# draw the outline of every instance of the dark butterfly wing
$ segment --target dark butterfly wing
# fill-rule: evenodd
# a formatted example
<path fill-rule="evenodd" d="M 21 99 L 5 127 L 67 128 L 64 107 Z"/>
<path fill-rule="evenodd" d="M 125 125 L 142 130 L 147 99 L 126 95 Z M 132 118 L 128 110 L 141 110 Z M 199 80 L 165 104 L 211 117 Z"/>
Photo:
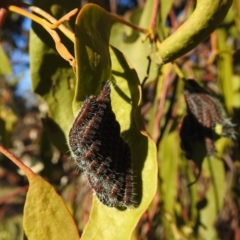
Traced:
<path fill-rule="evenodd" d="M 205 89 L 201 87 L 193 80 L 189 80 L 185 82 L 184 94 L 187 106 L 187 114 L 184 119 L 182 125 L 180 133 L 181 141 L 181 148 L 186 152 L 186 157 L 191 159 L 195 150 L 196 152 L 196 146 L 204 145 L 205 155 L 211 156 L 215 153 L 214 140 L 216 134 L 215 131 L 215 127 L 219 125 L 222 127 L 221 136 L 229 137 L 233 139 L 235 136 L 234 126 L 229 119 L 226 118 L 226 113 L 224 109 L 219 100 L 209 94 Z"/>
<path fill-rule="evenodd" d="M 207 128 L 213 128 L 217 125 L 222 125 L 222 131 L 219 135 L 234 139 L 235 135 L 234 126 L 228 118 L 226 117 L 227 115 L 220 101 L 216 98 L 212 96 L 203 88 L 199 85 L 193 80 L 189 80 L 185 82 L 184 94 L 187 105 L 188 110 L 189 110 L 201 125 Z"/>
<path fill-rule="evenodd" d="M 112 111 L 110 93 L 111 92 L 110 83 L 105 83 L 101 92 L 98 97 L 91 96 L 85 100 L 79 113 L 69 133 L 69 141 L 73 156 L 78 166 L 86 175 L 90 185 L 95 192 L 99 200 L 104 204 L 110 207 L 130 207 L 134 205 L 134 194 L 131 161 L 131 153 L 129 145 L 126 143 L 120 135 L 120 126 L 116 119 L 114 112 Z"/>

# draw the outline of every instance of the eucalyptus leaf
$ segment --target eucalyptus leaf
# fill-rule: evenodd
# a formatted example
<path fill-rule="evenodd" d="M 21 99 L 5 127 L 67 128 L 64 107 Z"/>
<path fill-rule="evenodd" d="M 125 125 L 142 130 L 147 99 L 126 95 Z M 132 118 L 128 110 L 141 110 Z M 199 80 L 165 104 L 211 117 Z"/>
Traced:
<path fill-rule="evenodd" d="M 157 180 L 156 152 L 155 145 L 144 130 L 143 123 L 140 113 L 141 94 L 139 81 L 136 72 L 128 62 L 120 51 L 113 47 L 109 53 L 109 39 L 111 27 L 115 20 L 114 17 L 95 5 L 89 3 L 80 12 L 76 22 L 76 48 L 77 86 L 73 103 L 74 116 L 79 111 L 79 107 L 88 95 L 98 95 L 102 87 L 104 82 L 109 81 L 111 83 L 111 100 L 112 108 L 117 120 L 120 124 L 122 137 L 129 145 L 131 149 L 133 174 L 134 174 L 134 183 L 136 194 L 136 204 L 135 208 L 128 210 L 123 210 L 108 207 L 100 203 L 95 195 L 93 197 L 93 205 L 88 223 L 83 233 L 82 239 L 129 239 L 139 219 L 150 203 L 156 190 Z"/>

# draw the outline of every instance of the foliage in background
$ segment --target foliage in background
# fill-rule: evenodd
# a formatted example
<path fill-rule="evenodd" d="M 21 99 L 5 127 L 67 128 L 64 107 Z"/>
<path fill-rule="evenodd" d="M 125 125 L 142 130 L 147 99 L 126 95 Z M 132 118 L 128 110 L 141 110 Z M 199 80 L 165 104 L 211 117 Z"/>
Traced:
<path fill-rule="evenodd" d="M 44 98 L 48 107 L 47 113 L 39 107 L 40 115 L 35 113 L 34 117 L 41 118 L 45 130 L 35 144 L 41 146 L 34 157 L 44 165 L 42 175 L 56 185 L 56 189 L 63 197 L 75 220 L 81 233 L 85 226 L 89 215 L 91 192 L 83 177 L 79 183 L 74 173 L 74 166 L 70 166 L 66 154 L 68 148 L 66 144 L 71 123 L 79 105 L 87 95 L 96 94 L 101 87 L 100 81 L 104 81 L 112 74 L 116 81 L 116 87 L 122 91 L 112 93 L 113 109 L 124 130 L 124 117 L 129 115 L 131 120 L 136 124 L 127 137 L 131 145 L 139 145 L 140 136 L 136 129 L 142 129 L 139 111 L 135 119 L 131 112 L 137 107 L 138 101 L 137 97 L 140 86 L 136 81 L 137 77 L 132 68 L 136 69 L 140 83 L 144 82 L 142 96 L 142 114 L 148 131 L 157 145 L 158 153 L 158 190 L 149 208 L 145 211 L 152 196 L 147 196 L 148 192 L 153 194 L 155 186 L 150 177 L 154 177 L 156 168 L 154 164 L 154 148 L 148 138 L 148 159 L 142 173 L 143 197 L 147 197 L 147 202 L 133 210 L 122 212 L 102 206 L 95 197 L 91 215 L 82 237 L 88 239 L 91 234 L 96 234 L 101 239 L 111 239 L 114 233 L 118 234 L 119 239 L 128 239 L 138 221 L 138 224 L 132 235 L 132 239 L 235 239 L 239 231 L 240 208 L 238 196 L 240 190 L 238 184 L 240 174 L 239 155 L 239 134 L 235 142 L 220 137 L 216 142 L 216 155 L 202 159 L 198 162 L 187 160 L 181 148 L 180 130 L 182 121 L 187 112 L 183 94 L 184 84 L 182 77 L 194 79 L 220 99 L 235 124 L 235 129 L 239 133 L 239 93 L 240 89 L 238 48 L 240 43 L 239 34 L 240 29 L 239 20 L 240 5 L 235 0 L 224 21 L 214 33 L 191 52 L 180 57 L 174 64 L 170 63 L 160 66 L 152 62 L 149 70 L 147 56 L 153 52 L 152 59 L 155 60 L 158 44 L 142 42 L 143 35 L 119 23 L 114 24 L 110 35 L 110 29 L 103 33 L 96 31 L 93 42 L 81 43 L 81 39 L 87 38 L 82 35 L 79 36 L 78 49 L 86 45 L 89 49 L 86 55 L 77 55 L 77 81 L 70 65 L 58 56 L 54 43 L 47 33 L 38 24 L 33 24 L 30 42 L 30 48 L 33 82 L 33 90 Z M 189 15 L 195 6 L 188 0 L 186 5 L 162 1 L 155 21 L 158 31 L 158 35 L 162 41 L 169 33 L 173 33 Z M 154 14 L 154 1 L 147 1 L 144 7 L 134 10 L 125 17 L 141 27 L 148 28 L 152 21 L 148 21 Z M 54 4 L 47 1 L 36 1 L 36 5 L 44 9 L 57 18 L 78 6 L 78 2 L 73 1 L 71 6 Z M 32 231 L 31 220 L 38 217 L 34 214 L 35 202 L 27 201 L 25 208 L 25 231 L 30 238 Z M 90 25 L 94 30 L 94 17 L 104 15 L 109 22 L 117 20 L 95 8 L 91 8 L 84 13 L 87 14 L 96 11 L 92 22 L 87 20 L 92 17 L 87 15 L 82 27 L 91 31 Z M 35 180 L 30 182 L 29 199 L 39 193 L 34 193 L 34 181 L 44 184 L 43 179 L 31 175 Z M 131 64 L 127 63 L 123 55 L 113 48 L 109 55 L 107 45 L 109 36 L 111 44 L 122 51 Z M 121 101 L 123 93 L 129 94 L 130 98 L 136 98 L 131 106 Z M 109 231 L 103 232 L 106 216 L 113 216 Z M 71 41 L 60 34 L 62 41 L 74 55 Z M 122 229 L 116 224 L 121 217 L 127 226 L 132 223 L 129 229 Z M 12 132 L 12 126 L 16 119 L 10 121 L 3 118 L 3 123 L 8 123 L 8 131 Z M 104 56 L 105 68 L 97 69 L 98 61 Z M 122 115 L 118 106 L 124 106 L 126 113 Z M 134 151 L 142 153 L 143 149 L 131 146 Z M 110 55 L 112 64 L 110 72 L 108 60 Z M 138 166 L 136 157 L 133 164 L 137 170 Z M 55 212 L 55 206 L 50 205 L 50 211 Z M 1 136 L 6 132 L 5 128 L 1 128 Z M 48 200 L 39 201 L 39 207 Z M 74 86 L 79 86 L 74 96 Z M 48 142 L 50 138 L 55 147 Z M 19 158 L 23 157 L 15 150 Z M 1 226 L 7 226 L 7 220 Z M 4 239 L 10 239 L 6 233 Z M 199 155 L 200 151 L 196 150 L 195 154 Z M 25 149 L 28 144 L 23 142 Z M 34 233 L 44 235 L 44 232 Z M 228 0 L 222 3 L 229 4 Z M 102 219 L 99 213 L 105 216 Z M 51 214 L 48 219 L 54 218 Z M 68 26 L 73 26 L 73 21 Z M 27 183 L 23 180 L 23 186 Z"/>

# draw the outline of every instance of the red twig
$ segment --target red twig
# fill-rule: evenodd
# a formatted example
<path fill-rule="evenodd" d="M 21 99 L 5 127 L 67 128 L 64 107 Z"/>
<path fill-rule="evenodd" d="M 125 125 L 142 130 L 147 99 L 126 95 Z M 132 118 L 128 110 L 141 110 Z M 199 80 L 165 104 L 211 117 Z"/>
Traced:
<path fill-rule="evenodd" d="M 155 143 L 157 142 L 159 134 L 160 134 L 160 124 L 163 114 L 164 109 L 164 105 L 166 100 L 167 91 L 169 86 L 171 70 L 173 68 L 171 67 L 166 75 L 166 77 L 163 86 L 160 99 L 159 100 L 159 104 L 156 116 L 154 122 L 153 132 L 152 136 Z"/>
<path fill-rule="evenodd" d="M 14 191 L 8 195 L 4 197 L 3 196 L 0 200 L 0 204 L 2 204 L 8 201 L 12 198 L 13 198 L 18 195 L 27 191 L 29 186 L 30 185 L 26 185 L 26 186 L 19 188 Z"/>
<path fill-rule="evenodd" d="M 172 28 L 174 31 L 178 28 L 179 24 L 177 20 L 174 12 L 172 8 L 169 13 L 169 17 L 171 24 Z"/>
<path fill-rule="evenodd" d="M 0 152 L 1 152 L 14 163 L 27 175 L 30 176 L 33 174 L 35 173 L 32 170 L 22 163 L 20 159 L 19 159 L 6 149 L 2 146 L 0 144 Z"/>
<path fill-rule="evenodd" d="M 151 29 L 155 30 L 156 28 L 157 17 L 158 15 L 160 3 L 159 0 L 154 0 L 154 2 L 152 14 L 150 24 L 150 29 Z"/>

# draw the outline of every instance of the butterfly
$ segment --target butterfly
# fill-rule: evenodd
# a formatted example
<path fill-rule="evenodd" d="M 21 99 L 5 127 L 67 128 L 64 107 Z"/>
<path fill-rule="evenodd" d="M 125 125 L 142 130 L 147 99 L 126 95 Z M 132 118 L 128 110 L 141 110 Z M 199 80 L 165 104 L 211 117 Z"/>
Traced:
<path fill-rule="evenodd" d="M 201 143 L 205 145 L 206 155 L 210 156 L 214 154 L 215 150 L 214 141 L 216 137 L 216 134 L 233 139 L 235 138 L 234 124 L 226 117 L 227 115 L 221 103 L 218 99 L 214 97 L 197 83 L 196 81 L 190 79 L 185 82 L 184 91 L 184 95 L 187 106 L 187 114 L 184 119 L 182 125 L 180 133 L 181 141 L 181 145 L 183 149 L 186 153 L 186 158 L 191 158 L 195 147 L 194 146 Z"/>
<path fill-rule="evenodd" d="M 112 109 L 110 96 L 111 90 L 111 82 L 106 82 L 98 96 L 92 95 L 85 99 L 69 133 L 69 143 L 71 151 L 79 169 L 85 174 L 91 187 L 94 191 L 98 199 L 105 205 L 109 207 L 115 207 L 128 208 L 134 206 L 134 194 L 133 173 L 131 159 L 131 149 L 121 136 L 120 131 L 120 126 Z"/>

